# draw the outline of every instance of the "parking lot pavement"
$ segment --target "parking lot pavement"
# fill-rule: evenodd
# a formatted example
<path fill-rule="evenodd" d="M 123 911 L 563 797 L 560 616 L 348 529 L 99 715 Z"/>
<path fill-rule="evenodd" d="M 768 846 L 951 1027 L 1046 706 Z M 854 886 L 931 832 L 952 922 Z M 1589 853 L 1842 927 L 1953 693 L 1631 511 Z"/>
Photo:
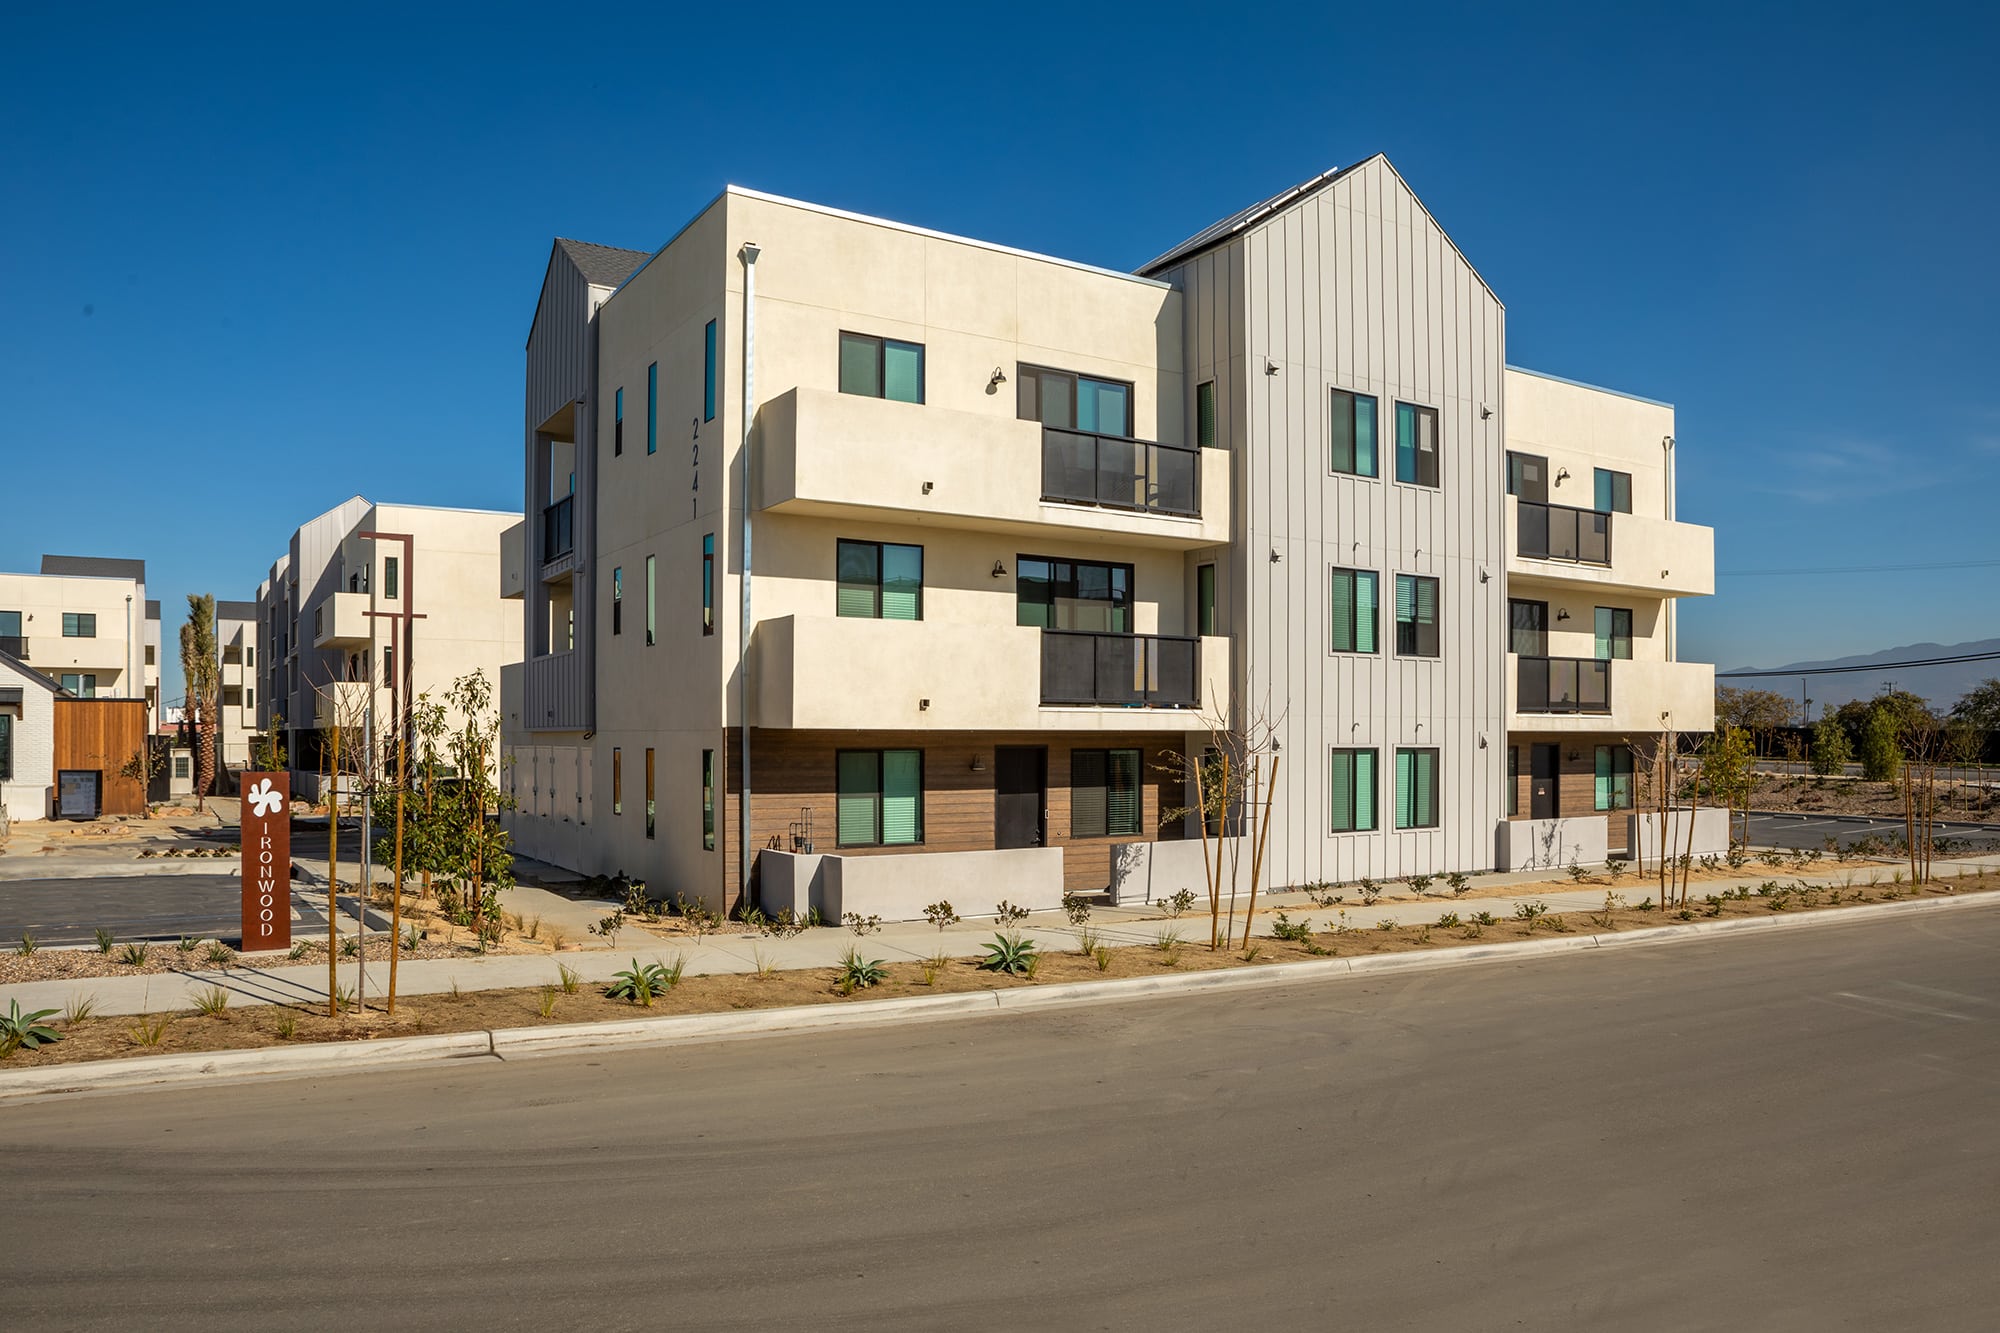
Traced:
<path fill-rule="evenodd" d="M 180 874 L 17 879 L 0 884 L 0 942 L 16 941 L 27 932 L 43 946 L 92 944 L 97 929 L 108 929 L 119 940 L 172 940 L 184 936 L 233 940 L 241 936 L 241 887 L 236 874 Z M 324 913 L 294 893 L 294 931 L 309 930 L 315 922 L 324 934 Z"/>
<path fill-rule="evenodd" d="M 1901 819 L 1753 811 L 1748 817 L 1750 845 L 1761 847 L 1795 847 L 1807 849 L 1822 847 L 1828 837 L 1836 838 L 1844 849 L 1871 835 L 1886 842 L 1905 836 L 1905 825 Z M 1984 850 L 2000 850 L 2000 825 L 1939 822 L 1934 825 L 1937 838 L 1950 840 L 1950 846 Z"/>

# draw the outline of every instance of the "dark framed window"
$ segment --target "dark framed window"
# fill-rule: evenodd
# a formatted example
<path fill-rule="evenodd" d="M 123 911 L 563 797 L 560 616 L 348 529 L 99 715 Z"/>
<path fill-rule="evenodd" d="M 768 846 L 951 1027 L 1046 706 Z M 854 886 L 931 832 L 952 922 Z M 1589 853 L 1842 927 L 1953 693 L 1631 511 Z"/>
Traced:
<path fill-rule="evenodd" d="M 706 323 L 704 338 L 704 421 L 714 421 L 716 413 L 717 381 L 717 321 L 711 320 Z"/>
<path fill-rule="evenodd" d="M 1027 556 L 1017 558 L 1017 625 L 1045 628 L 1120 633 L 1131 633 L 1133 626 L 1133 565 Z"/>
<path fill-rule="evenodd" d="M 1017 416 L 1023 420 L 1039 421 L 1045 426 L 1119 437 L 1131 437 L 1133 429 L 1133 386 L 1128 382 L 1109 380 L 1020 363 L 1017 367 Z"/>
<path fill-rule="evenodd" d="M 613 567 L 611 592 L 612 602 L 611 631 L 614 636 L 622 635 L 622 567 Z"/>
<path fill-rule="evenodd" d="M 79 613 L 65 612 L 62 617 L 62 637 L 96 638 L 96 617 L 94 613 Z"/>
<path fill-rule="evenodd" d="M 647 839 L 654 839 L 656 835 L 656 823 L 655 750 L 649 746 L 644 752 L 645 824 L 645 835 Z"/>
<path fill-rule="evenodd" d="M 1212 636 L 1216 634 L 1216 566 L 1212 563 L 1204 563 L 1197 567 L 1197 633 L 1202 636 Z"/>
<path fill-rule="evenodd" d="M 1378 399 L 1372 396 L 1334 388 L 1331 392 L 1330 431 L 1330 470 L 1335 473 L 1371 478 L 1379 477 L 1377 436 Z"/>
<path fill-rule="evenodd" d="M 836 802 L 837 846 L 917 845 L 923 842 L 923 751 L 903 748 L 899 750 L 843 750 L 836 753 Z"/>
<path fill-rule="evenodd" d="M 702 806 L 702 844 L 704 850 L 713 851 L 716 847 L 715 755 L 714 749 L 703 749 L 701 759 Z"/>
<path fill-rule="evenodd" d="M 1071 755 L 1071 837 L 1137 837 L 1142 825 L 1141 751 L 1135 748 L 1072 750 Z"/>
<path fill-rule="evenodd" d="M 0 638 L 22 638 L 22 613 L 17 610 L 0 610 Z"/>
<path fill-rule="evenodd" d="M 1511 745 L 1508 749 L 1507 812 L 1510 818 L 1518 815 L 1520 747 Z"/>
<path fill-rule="evenodd" d="M 9 714 L 0 714 L 0 781 L 8 781 L 13 779 L 13 717 Z"/>
<path fill-rule="evenodd" d="M 1396 753 L 1396 827 L 1401 830 L 1438 827 L 1438 749 L 1399 749 Z"/>
<path fill-rule="evenodd" d="M 1627 746 L 1598 745 L 1595 751 L 1594 808 L 1600 811 L 1632 809 L 1634 805 L 1633 782 L 1633 754 Z"/>
<path fill-rule="evenodd" d="M 923 550 L 922 546 L 841 539 L 837 540 L 837 573 L 836 614 L 840 617 L 898 620 L 921 620 L 923 616 Z"/>
<path fill-rule="evenodd" d="M 1523 599 L 1509 599 L 1510 632 L 1509 651 L 1518 655 L 1538 657 L 1547 655 L 1548 606 L 1546 602 Z"/>
<path fill-rule="evenodd" d="M 702 605 L 702 632 L 704 636 L 713 635 L 715 627 L 715 554 L 713 534 L 705 534 L 702 541 L 702 560 L 701 583 Z"/>
<path fill-rule="evenodd" d="M 144 661 L 145 665 L 150 666 L 157 665 L 156 654 L 156 649 L 154 645 L 148 644 L 145 648 L 145 654 Z"/>
<path fill-rule="evenodd" d="M 1398 656 L 1440 657 L 1438 603 L 1439 581 L 1433 577 L 1398 574 L 1396 580 L 1397 650 Z"/>
<path fill-rule="evenodd" d="M 1330 784 L 1331 804 L 1329 829 L 1335 833 L 1373 831 L 1377 826 L 1378 777 L 1378 750 L 1367 749 L 1336 749 L 1331 752 Z"/>
<path fill-rule="evenodd" d="M 1396 449 L 1396 481 L 1430 487 L 1439 487 L 1439 417 L 1436 409 L 1398 401 L 1395 405 Z"/>
<path fill-rule="evenodd" d="M 918 404 L 924 403 L 924 345 L 917 343 L 846 332 L 839 335 L 839 390 L 844 393 Z"/>
<path fill-rule="evenodd" d="M 383 591 L 385 599 L 394 600 L 399 598 L 400 579 L 399 556 L 386 556 L 384 560 L 384 586 Z"/>
<path fill-rule="evenodd" d="M 1548 497 L 1548 476 L 1546 457 L 1511 451 L 1506 454 L 1507 480 L 1507 493 L 1526 500 L 1545 503 Z"/>
<path fill-rule="evenodd" d="M 1217 436 L 1215 382 L 1211 380 L 1197 384 L 1196 415 L 1196 438 L 1197 448 L 1216 448 Z"/>
<path fill-rule="evenodd" d="M 646 558 L 645 573 L 645 644 L 650 647 L 657 643 L 657 596 L 656 557 L 649 554 Z"/>
<path fill-rule="evenodd" d="M 1330 580 L 1330 647 L 1332 651 L 1373 654 L 1378 650 L 1379 598 L 1378 573 L 1374 571 L 1333 568 Z"/>
<path fill-rule="evenodd" d="M 614 394 L 614 456 L 623 456 L 624 410 L 623 387 L 618 387 Z"/>
<path fill-rule="evenodd" d="M 59 683 L 63 689 L 80 698 L 96 698 L 96 673 L 62 673 L 59 678 Z"/>
<path fill-rule="evenodd" d="M 658 366 L 656 362 L 649 365 L 648 371 L 646 445 L 646 454 L 651 455 L 657 453 L 658 407 Z"/>
<path fill-rule="evenodd" d="M 622 747 L 613 747 L 611 753 L 611 792 L 612 808 L 614 816 L 622 815 Z"/>
<path fill-rule="evenodd" d="M 1601 512 L 1632 513 L 1631 477 L 1628 473 L 1599 468 L 1594 470 L 1594 508 Z"/>
<path fill-rule="evenodd" d="M 1594 618 L 1594 655 L 1598 660 L 1627 659 L 1632 658 L 1633 614 L 1631 610 L 1624 608 L 1596 607 Z"/>

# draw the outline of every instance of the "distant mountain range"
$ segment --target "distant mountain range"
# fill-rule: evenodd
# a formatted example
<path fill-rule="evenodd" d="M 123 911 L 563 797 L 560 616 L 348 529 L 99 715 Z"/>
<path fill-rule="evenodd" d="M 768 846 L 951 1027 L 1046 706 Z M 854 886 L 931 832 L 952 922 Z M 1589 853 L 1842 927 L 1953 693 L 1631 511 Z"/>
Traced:
<path fill-rule="evenodd" d="M 1886 664 L 1937 657 L 2000 651 L 2000 638 L 1954 644 L 1917 643 L 1849 657 L 1788 663 L 1776 668 L 1740 668 L 1791 671 L 1839 666 L 1880 666 L 1880 671 L 1861 671 L 1806 677 L 1805 692 L 1813 702 L 1812 717 L 1819 718 L 1824 707 L 1836 707 L 1851 700 L 1868 698 L 1884 692 L 1884 681 L 1927 699 L 1932 705 L 1946 710 L 1966 692 L 1988 678 L 2000 677 L 2000 659 L 1914 668 Z M 1797 697 L 1800 680 L 1774 676 L 1723 679 L 1718 675 L 1718 685 L 1766 689 Z"/>

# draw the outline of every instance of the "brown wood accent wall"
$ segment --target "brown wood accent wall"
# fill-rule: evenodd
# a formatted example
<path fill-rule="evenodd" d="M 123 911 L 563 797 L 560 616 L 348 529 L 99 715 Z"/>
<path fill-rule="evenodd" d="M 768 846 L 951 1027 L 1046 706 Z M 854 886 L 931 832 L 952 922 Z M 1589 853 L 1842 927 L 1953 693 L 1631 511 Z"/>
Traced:
<path fill-rule="evenodd" d="M 1530 747 L 1535 744 L 1558 744 L 1562 750 L 1558 773 L 1559 814 L 1567 820 L 1610 816 L 1607 832 L 1609 851 L 1614 855 L 1628 850 L 1630 810 L 1602 811 L 1595 810 L 1595 750 L 1598 745 L 1629 746 L 1630 737 L 1602 735 L 1509 733 L 1508 744 L 1519 748 L 1519 776 L 1515 781 L 1515 813 L 1511 818 L 1522 821 L 1532 818 L 1530 785 L 1532 770 Z"/>
<path fill-rule="evenodd" d="M 145 815 L 146 797 L 143 781 L 121 776 L 120 771 L 129 760 L 142 751 L 146 743 L 146 702 L 140 699 L 56 699 L 54 703 L 54 765 L 57 770 L 88 770 L 102 772 L 102 814 Z"/>
<path fill-rule="evenodd" d="M 1162 831 L 1161 812 L 1183 806 L 1183 783 L 1167 770 L 1181 747 L 1178 738 L 1097 733 L 847 733 L 752 730 L 752 846 L 789 850 L 791 827 L 806 806 L 813 810 L 815 852 L 851 855 L 987 850 L 995 845 L 995 748 L 1006 746 L 1037 746 L 1047 749 L 1048 845 L 1063 847 L 1066 887 L 1081 892 L 1107 887 L 1110 877 L 1110 846 L 1115 842 L 1176 839 L 1182 836 L 1179 821 Z M 837 845 L 836 798 L 836 754 L 843 749 L 920 749 L 924 755 L 924 843 L 918 847 L 842 848 Z M 1142 830 L 1135 837 L 1071 838 L 1070 751 L 1101 748 L 1142 750 Z M 725 849 L 725 885 L 732 908 L 736 901 L 739 795 L 741 788 L 740 741 L 733 727 L 724 741 L 728 760 L 725 799 L 719 803 L 717 833 Z M 983 771 L 972 771 L 975 756 L 983 761 Z M 996 888 L 995 901 L 1006 896 L 1004 888 Z"/>

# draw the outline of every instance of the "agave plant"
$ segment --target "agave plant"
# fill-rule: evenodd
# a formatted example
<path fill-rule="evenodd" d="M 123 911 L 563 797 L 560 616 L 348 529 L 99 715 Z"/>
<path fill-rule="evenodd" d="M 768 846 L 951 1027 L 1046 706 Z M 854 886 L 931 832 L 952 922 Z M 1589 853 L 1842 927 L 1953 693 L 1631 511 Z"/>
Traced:
<path fill-rule="evenodd" d="M 9 1056 L 19 1048 L 35 1049 L 40 1046 L 62 1040 L 62 1034 L 42 1024 L 42 1020 L 54 1015 L 57 1011 L 50 1009 L 23 1014 L 17 1001 L 11 1001 L 8 1014 L 0 1019 L 0 1059 Z"/>
<path fill-rule="evenodd" d="M 634 957 L 631 969 L 618 972 L 604 993 L 609 998 L 626 1000 L 644 1007 L 651 1007 L 655 997 L 670 990 L 678 979 L 669 969 L 656 962 L 642 964 Z"/>
<path fill-rule="evenodd" d="M 870 960 L 863 958 L 856 948 L 850 947 L 843 956 L 838 966 L 838 981 L 843 992 L 849 993 L 881 983 L 888 975 L 881 959 Z"/>
<path fill-rule="evenodd" d="M 1029 974 L 1039 952 L 1035 942 L 1016 933 L 1001 933 L 995 935 L 993 942 L 985 946 L 986 954 L 977 965 L 983 969 L 1015 975 Z"/>

